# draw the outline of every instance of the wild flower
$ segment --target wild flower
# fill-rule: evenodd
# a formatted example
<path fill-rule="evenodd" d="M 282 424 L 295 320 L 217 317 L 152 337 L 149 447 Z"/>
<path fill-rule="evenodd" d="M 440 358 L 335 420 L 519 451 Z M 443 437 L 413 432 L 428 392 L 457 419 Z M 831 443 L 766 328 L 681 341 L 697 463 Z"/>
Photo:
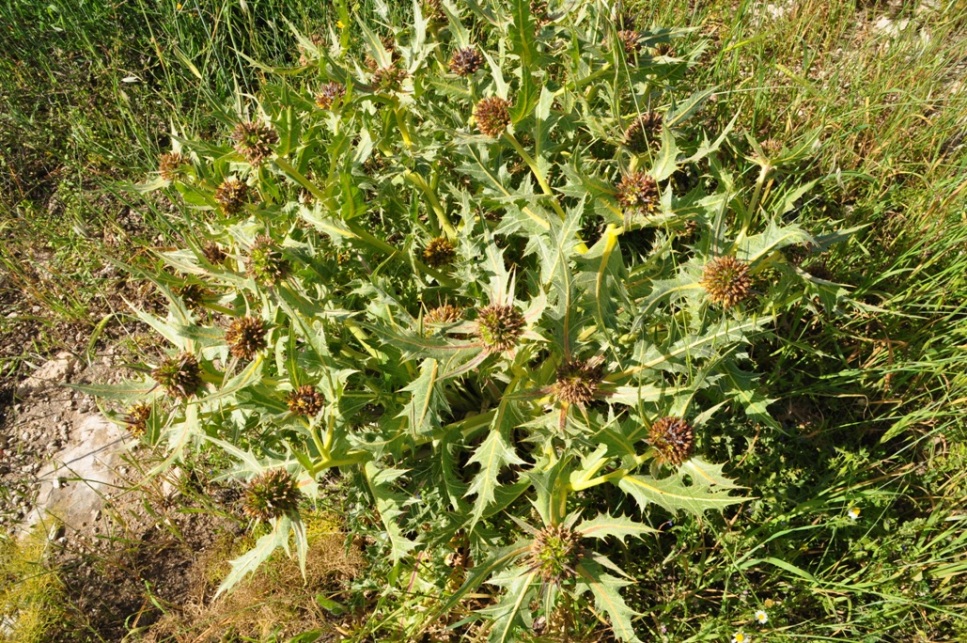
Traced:
<path fill-rule="evenodd" d="M 755 619 L 758 624 L 763 625 L 767 623 L 769 619 L 766 611 L 762 610 L 757 610 L 754 615 Z"/>
<path fill-rule="evenodd" d="M 305 417 L 313 417 L 319 413 L 325 404 L 325 399 L 321 393 L 313 386 L 308 384 L 300 386 L 289 394 L 287 401 L 287 406 L 292 414 Z"/>
<path fill-rule="evenodd" d="M 214 200 L 218 203 L 223 213 L 229 215 L 233 215 L 240 212 L 249 199 L 249 189 L 247 184 L 234 177 L 227 177 L 217 188 L 214 195 Z"/>
<path fill-rule="evenodd" d="M 246 316 L 232 320 L 225 334 L 225 341 L 229 346 L 231 354 L 240 360 L 251 360 L 255 355 L 266 347 L 266 330 L 264 322 L 260 317 Z"/>
<path fill-rule="evenodd" d="M 482 99 L 478 102 L 474 111 L 474 115 L 478 128 L 483 134 L 492 138 L 497 138 L 505 131 L 510 122 L 509 101 L 499 97 L 491 97 Z"/>
<path fill-rule="evenodd" d="M 655 451 L 656 459 L 661 463 L 673 466 L 679 466 L 691 457 L 694 444 L 694 436 L 692 427 L 683 418 L 671 417 L 663 417 L 653 423 L 649 432 L 648 442 Z"/>
<path fill-rule="evenodd" d="M 747 635 L 742 631 L 734 632 L 731 642 L 734 643 L 751 643 L 752 638 Z"/>
<path fill-rule="evenodd" d="M 273 153 L 272 146 L 278 143 L 279 139 L 278 133 L 267 124 L 261 121 L 238 122 L 230 138 L 235 142 L 235 150 L 253 166 L 258 166 Z"/>
<path fill-rule="evenodd" d="M 320 90 L 315 96 L 315 104 L 322 109 L 331 109 L 345 94 L 345 90 L 344 86 L 336 82 L 330 82 L 323 85 Z"/>
<path fill-rule="evenodd" d="M 267 521 L 297 512 L 302 495 L 295 479 L 286 469 L 276 468 L 267 471 L 257 476 L 250 481 L 243 494 L 243 508 L 245 513 L 252 518 L 263 521 Z"/>
<path fill-rule="evenodd" d="M 859 507 L 853 506 L 848 510 L 847 514 L 850 520 L 857 521 L 861 515 L 861 511 Z"/>
<path fill-rule="evenodd" d="M 171 396 L 184 399 L 194 396 L 199 392 L 203 384 L 201 369 L 197 359 L 192 353 L 182 352 L 176 356 L 166 359 L 158 366 L 152 370 L 151 375 L 166 391 Z"/>
<path fill-rule="evenodd" d="M 454 52 L 449 62 L 449 68 L 453 73 L 464 77 L 472 75 L 475 72 L 484 64 L 484 57 L 472 46 L 459 49 Z"/>
<path fill-rule="evenodd" d="M 751 281 L 748 264 L 730 256 L 724 256 L 712 260 L 705 265 L 700 283 L 706 291 L 709 298 L 712 302 L 720 305 L 724 308 L 730 308 L 747 298 L 751 292 Z"/>
<path fill-rule="evenodd" d="M 493 304 L 480 309 L 477 316 L 477 334 L 486 351 L 491 353 L 507 351 L 515 346 L 524 329 L 525 321 L 523 314 L 515 305 Z"/>
<path fill-rule="evenodd" d="M 456 255 L 456 251 L 452 242 L 448 239 L 444 237 L 437 237 L 429 241 L 424 249 L 423 256 L 424 261 L 428 266 L 436 268 L 448 265 L 453 262 Z"/>

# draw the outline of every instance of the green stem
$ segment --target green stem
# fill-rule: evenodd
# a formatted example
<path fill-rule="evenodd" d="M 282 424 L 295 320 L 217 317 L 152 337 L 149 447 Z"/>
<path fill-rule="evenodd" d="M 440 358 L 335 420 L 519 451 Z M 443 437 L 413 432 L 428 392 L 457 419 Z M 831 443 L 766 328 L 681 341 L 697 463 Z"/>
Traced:
<path fill-rule="evenodd" d="M 422 191 L 427 198 L 432 209 L 436 215 L 440 229 L 448 238 L 453 239 L 456 237 L 456 231 L 452 226 L 433 188 L 427 183 L 423 177 L 409 170 L 407 170 L 403 178 Z"/>
<path fill-rule="evenodd" d="M 509 132 L 505 130 L 504 135 L 524 161 L 528 166 L 538 182 L 544 194 L 550 197 L 552 206 L 562 220 L 567 218 L 562 208 L 539 168 L 536 162 L 523 147 L 517 139 Z"/>

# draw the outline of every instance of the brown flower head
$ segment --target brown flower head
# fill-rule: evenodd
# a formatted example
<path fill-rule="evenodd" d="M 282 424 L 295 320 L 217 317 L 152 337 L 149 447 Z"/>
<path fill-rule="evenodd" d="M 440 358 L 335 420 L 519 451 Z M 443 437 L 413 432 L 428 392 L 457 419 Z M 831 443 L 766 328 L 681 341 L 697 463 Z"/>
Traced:
<path fill-rule="evenodd" d="M 692 427 L 683 419 L 674 417 L 663 417 L 653 423 L 649 432 L 648 442 L 655 450 L 657 460 L 661 463 L 678 467 L 691 457 L 694 444 L 694 436 Z"/>
<path fill-rule="evenodd" d="M 402 86 L 402 82 L 408 77 L 408 72 L 404 69 L 392 63 L 389 67 L 379 68 L 373 72 L 372 83 L 374 91 L 385 93 L 396 92 L 400 90 Z"/>
<path fill-rule="evenodd" d="M 436 324 L 443 325 L 455 323 L 463 319 L 463 309 L 449 304 L 444 304 L 428 311 L 424 316 L 424 322 L 430 324 Z"/>
<path fill-rule="evenodd" d="M 453 262 L 456 252 L 452 242 L 446 238 L 442 237 L 438 237 L 430 240 L 427 244 L 423 252 L 423 257 L 426 264 L 431 267 L 435 268 L 448 265 Z"/>
<path fill-rule="evenodd" d="M 203 254 L 208 262 L 214 265 L 218 265 L 223 263 L 227 257 L 224 251 L 218 244 L 212 242 L 205 245 L 202 250 Z"/>
<path fill-rule="evenodd" d="M 328 82 L 322 86 L 319 92 L 315 96 L 315 104 L 322 109 L 331 109 L 345 94 L 345 87 L 337 82 Z"/>
<path fill-rule="evenodd" d="M 183 352 L 176 356 L 165 360 L 151 372 L 152 378 L 165 389 L 167 393 L 173 397 L 186 399 L 195 395 L 201 390 L 203 384 L 200 366 L 195 356 L 187 352 Z"/>
<path fill-rule="evenodd" d="M 620 205 L 627 209 L 634 210 L 640 213 L 650 213 L 655 210 L 659 202 L 659 194 L 657 182 L 646 172 L 634 172 L 623 177 L 617 185 L 617 199 Z"/>
<path fill-rule="evenodd" d="M 712 260 L 704 266 L 701 284 L 706 291 L 710 300 L 714 303 L 719 304 L 724 308 L 732 307 L 749 296 L 751 292 L 751 281 L 748 264 L 731 256 L 724 256 Z"/>
<path fill-rule="evenodd" d="M 272 146 L 279 142 L 278 133 L 267 124 L 261 121 L 239 122 L 232 133 L 231 138 L 235 143 L 234 149 L 253 166 L 258 166 L 272 154 Z"/>
<path fill-rule="evenodd" d="M 597 396 L 603 379 L 602 358 L 594 358 L 590 360 L 565 360 L 558 369 L 556 382 L 552 386 L 553 393 L 560 401 L 581 406 L 588 404 Z"/>
<path fill-rule="evenodd" d="M 507 351 L 515 346 L 525 327 L 525 319 L 523 313 L 514 305 L 493 304 L 478 310 L 477 334 L 484 346 L 486 351 L 492 353 Z"/>
<path fill-rule="evenodd" d="M 558 584 L 576 575 L 575 567 L 583 556 L 583 552 L 580 543 L 580 535 L 572 529 L 564 525 L 547 526 L 539 532 L 531 544 L 528 559 L 528 567 L 532 570 L 538 572 L 545 583 L 553 583 Z"/>
<path fill-rule="evenodd" d="M 286 278 L 291 270 L 291 266 L 282 251 L 268 235 L 259 235 L 254 241 L 248 260 L 248 274 L 254 278 L 260 284 L 268 286 L 274 286 Z"/>
<path fill-rule="evenodd" d="M 311 385 L 302 385 L 290 393 L 287 399 L 287 404 L 289 409 L 293 414 L 313 418 L 322 408 L 325 402 L 324 396 Z"/>
<path fill-rule="evenodd" d="M 140 438 L 147 432 L 147 424 L 150 418 L 152 409 L 151 405 L 143 402 L 135 405 L 127 409 L 124 420 L 128 430 L 133 437 Z"/>
<path fill-rule="evenodd" d="M 477 103 L 474 113 L 478 128 L 483 134 L 493 138 L 499 137 L 506 129 L 510 122 L 510 102 L 500 97 L 489 97 L 481 100 Z"/>
<path fill-rule="evenodd" d="M 229 215 L 237 214 L 249 200 L 249 189 L 247 184 L 234 177 L 228 177 L 219 185 L 215 192 L 214 197 L 215 201 L 219 204 L 223 213 Z"/>
<path fill-rule="evenodd" d="M 633 61 L 636 53 L 641 50 L 640 34 L 634 30 L 621 30 L 617 32 L 618 40 L 624 51 L 629 62 Z"/>
<path fill-rule="evenodd" d="M 626 130 L 624 136 L 624 143 L 630 150 L 638 154 L 642 154 L 648 150 L 650 144 L 658 143 L 663 119 L 661 114 L 654 112 L 648 112 L 636 118 Z"/>
<path fill-rule="evenodd" d="M 268 521 L 286 515 L 291 515 L 297 511 L 302 495 L 294 477 L 284 469 L 279 468 L 269 470 L 253 478 L 246 487 L 243 497 L 243 508 L 245 513 L 252 518 L 264 521 Z"/>
<path fill-rule="evenodd" d="M 159 158 L 159 174 L 164 180 L 168 181 L 183 180 L 187 175 L 186 169 L 191 166 L 188 158 L 181 154 L 176 152 L 162 154 Z"/>
<path fill-rule="evenodd" d="M 654 55 L 656 56 L 675 57 L 677 52 L 671 44 L 672 43 L 657 43 L 653 48 Z"/>
<path fill-rule="evenodd" d="M 453 54 L 449 62 L 449 67 L 452 72 L 463 77 L 469 76 L 481 68 L 484 62 L 484 58 L 476 48 L 469 46 L 456 50 Z"/>
<path fill-rule="evenodd" d="M 231 321 L 225 335 L 226 342 L 229 346 L 231 354 L 242 360 L 251 360 L 256 354 L 267 347 L 265 324 L 261 318 L 250 316 L 245 316 Z"/>
<path fill-rule="evenodd" d="M 186 284 L 179 289 L 177 293 L 186 307 L 190 310 L 196 311 L 200 309 L 206 296 L 211 293 L 200 284 L 191 282 Z"/>

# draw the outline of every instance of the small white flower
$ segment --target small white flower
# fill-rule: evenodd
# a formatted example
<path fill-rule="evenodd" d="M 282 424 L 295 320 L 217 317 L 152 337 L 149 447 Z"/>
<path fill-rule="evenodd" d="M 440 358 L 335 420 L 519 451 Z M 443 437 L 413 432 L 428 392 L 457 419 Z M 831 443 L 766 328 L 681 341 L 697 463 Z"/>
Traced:
<path fill-rule="evenodd" d="M 859 518 L 861 511 L 859 507 L 853 506 L 848 511 L 848 516 L 851 520 L 855 521 Z"/>
<path fill-rule="evenodd" d="M 739 631 L 734 634 L 731 641 L 733 643 L 751 643 L 752 639 L 743 632 Z"/>
<path fill-rule="evenodd" d="M 756 621 L 760 624 L 766 624 L 768 621 L 768 614 L 763 610 L 757 610 L 754 616 Z"/>

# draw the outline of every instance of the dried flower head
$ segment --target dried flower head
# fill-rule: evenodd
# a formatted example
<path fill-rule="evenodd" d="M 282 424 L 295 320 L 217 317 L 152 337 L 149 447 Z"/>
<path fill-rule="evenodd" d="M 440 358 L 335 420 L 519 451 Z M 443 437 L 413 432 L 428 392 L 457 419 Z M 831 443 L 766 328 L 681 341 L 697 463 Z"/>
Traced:
<path fill-rule="evenodd" d="M 190 165 L 189 159 L 178 152 L 164 153 L 159 158 L 159 173 L 162 178 L 167 181 L 172 181 L 184 179 L 187 174 L 186 170 Z"/>
<path fill-rule="evenodd" d="M 552 392 L 560 401 L 581 406 L 588 404 L 597 396 L 603 379 L 602 359 L 599 357 L 588 360 L 565 360 L 558 369 L 556 382 L 552 385 Z"/>
<path fill-rule="evenodd" d="M 679 466 L 691 457 L 694 444 L 694 436 L 692 427 L 683 419 L 675 417 L 664 417 L 654 422 L 650 429 L 648 442 L 655 450 L 657 459 L 660 463 L 675 466 Z"/>
<path fill-rule="evenodd" d="M 293 414 L 308 417 L 314 417 L 322 408 L 325 402 L 324 396 L 311 385 L 302 385 L 290 393 L 287 399 L 287 404 L 289 409 Z"/>
<path fill-rule="evenodd" d="M 425 17 L 430 20 L 446 20 L 446 15 L 443 10 L 441 0 L 423 0 L 422 5 L 422 12 Z"/>
<path fill-rule="evenodd" d="M 624 176 L 617 185 L 617 199 L 620 205 L 627 209 L 634 210 L 640 213 L 651 213 L 656 209 L 660 197 L 657 182 L 648 173 L 639 171 Z"/>
<path fill-rule="evenodd" d="M 242 360 L 250 360 L 260 351 L 266 348 L 266 328 L 262 319 L 254 316 L 245 316 L 231 321 L 225 335 L 225 340 L 234 356 Z"/>
<path fill-rule="evenodd" d="M 436 268 L 448 265 L 453 262 L 456 255 L 456 251 L 452 242 L 448 239 L 444 237 L 438 237 L 430 240 L 427 244 L 423 252 L 423 257 L 425 262 L 428 266 Z"/>
<path fill-rule="evenodd" d="M 636 53 L 641 49 L 640 34 L 634 30 L 621 30 L 617 32 L 618 40 L 624 51 L 629 62 L 633 61 Z"/>
<path fill-rule="evenodd" d="M 510 102 L 500 97 L 488 97 L 479 101 L 475 107 L 474 114 L 478 129 L 484 134 L 493 138 L 499 137 L 506 129 L 510 122 Z"/>
<path fill-rule="evenodd" d="M 251 480 L 244 491 L 243 502 L 244 512 L 252 518 L 264 521 L 268 521 L 283 516 L 295 513 L 298 509 L 302 494 L 294 477 L 287 470 L 279 468 L 267 471 L 257 476 Z"/>
<path fill-rule="evenodd" d="M 331 109 L 345 94 L 345 87 L 337 82 L 328 82 L 322 86 L 319 92 L 315 96 L 315 104 L 322 109 Z"/>
<path fill-rule="evenodd" d="M 263 121 L 238 122 L 230 138 L 235 142 L 235 150 L 253 166 L 258 166 L 272 154 L 272 146 L 279 142 L 279 137 L 276 131 Z"/>
<path fill-rule="evenodd" d="M 385 93 L 400 91 L 402 83 L 408 76 L 408 72 L 404 69 L 392 63 L 389 67 L 379 68 L 373 72 L 372 80 L 373 90 Z"/>
<path fill-rule="evenodd" d="M 187 283 L 178 290 L 177 293 L 188 310 L 198 310 L 201 306 L 205 297 L 210 293 L 202 285 L 195 283 Z"/>
<path fill-rule="evenodd" d="M 424 316 L 424 322 L 431 324 L 438 324 L 442 325 L 455 323 L 463 319 L 463 309 L 449 304 L 444 304 L 428 311 Z"/>
<path fill-rule="evenodd" d="M 214 194 L 214 198 L 221 208 L 222 212 L 228 215 L 233 215 L 238 213 L 249 200 L 249 189 L 247 184 L 234 177 L 228 177 L 219 185 Z"/>
<path fill-rule="evenodd" d="M 291 267 L 281 250 L 268 235 L 258 235 L 254 241 L 248 260 L 248 273 L 260 284 L 270 286 L 278 284 L 289 274 Z"/>
<path fill-rule="evenodd" d="M 218 265 L 224 262 L 227 257 L 225 253 L 219 245 L 213 242 L 205 245 L 202 250 L 203 254 L 208 262 L 214 265 Z"/>
<path fill-rule="evenodd" d="M 452 72 L 460 76 L 465 77 L 472 74 L 482 67 L 484 59 L 480 52 L 471 46 L 456 50 L 453 54 L 449 62 L 449 67 Z"/>
<path fill-rule="evenodd" d="M 525 321 L 523 314 L 515 305 L 492 304 L 479 310 L 477 322 L 477 334 L 484 346 L 486 351 L 491 353 L 507 351 L 515 346 L 524 329 Z"/>
<path fill-rule="evenodd" d="M 583 555 L 579 534 L 565 525 L 547 526 L 537 534 L 530 547 L 528 558 L 530 569 L 539 573 L 544 582 L 559 584 L 565 580 L 576 575 L 575 567 Z"/>
<path fill-rule="evenodd" d="M 197 394 L 200 390 L 203 384 L 200 366 L 195 356 L 187 352 L 183 352 L 176 356 L 165 360 L 151 372 L 152 378 L 165 389 L 168 394 L 174 397 L 186 399 Z"/>
<path fill-rule="evenodd" d="M 626 147 L 638 154 L 645 153 L 648 149 L 650 144 L 657 143 L 659 138 L 663 119 L 660 113 L 650 111 L 637 117 L 626 130 L 624 136 L 624 142 Z"/>
<path fill-rule="evenodd" d="M 150 418 L 152 409 L 151 405 L 143 402 L 135 405 L 127 409 L 124 420 L 128 430 L 132 436 L 139 438 L 143 436 L 147 430 L 147 424 Z"/>
<path fill-rule="evenodd" d="M 700 283 L 706 291 L 710 300 L 724 308 L 732 307 L 749 296 L 751 291 L 751 281 L 748 264 L 731 256 L 725 256 L 714 259 L 706 264 L 703 270 L 703 275 Z"/>

